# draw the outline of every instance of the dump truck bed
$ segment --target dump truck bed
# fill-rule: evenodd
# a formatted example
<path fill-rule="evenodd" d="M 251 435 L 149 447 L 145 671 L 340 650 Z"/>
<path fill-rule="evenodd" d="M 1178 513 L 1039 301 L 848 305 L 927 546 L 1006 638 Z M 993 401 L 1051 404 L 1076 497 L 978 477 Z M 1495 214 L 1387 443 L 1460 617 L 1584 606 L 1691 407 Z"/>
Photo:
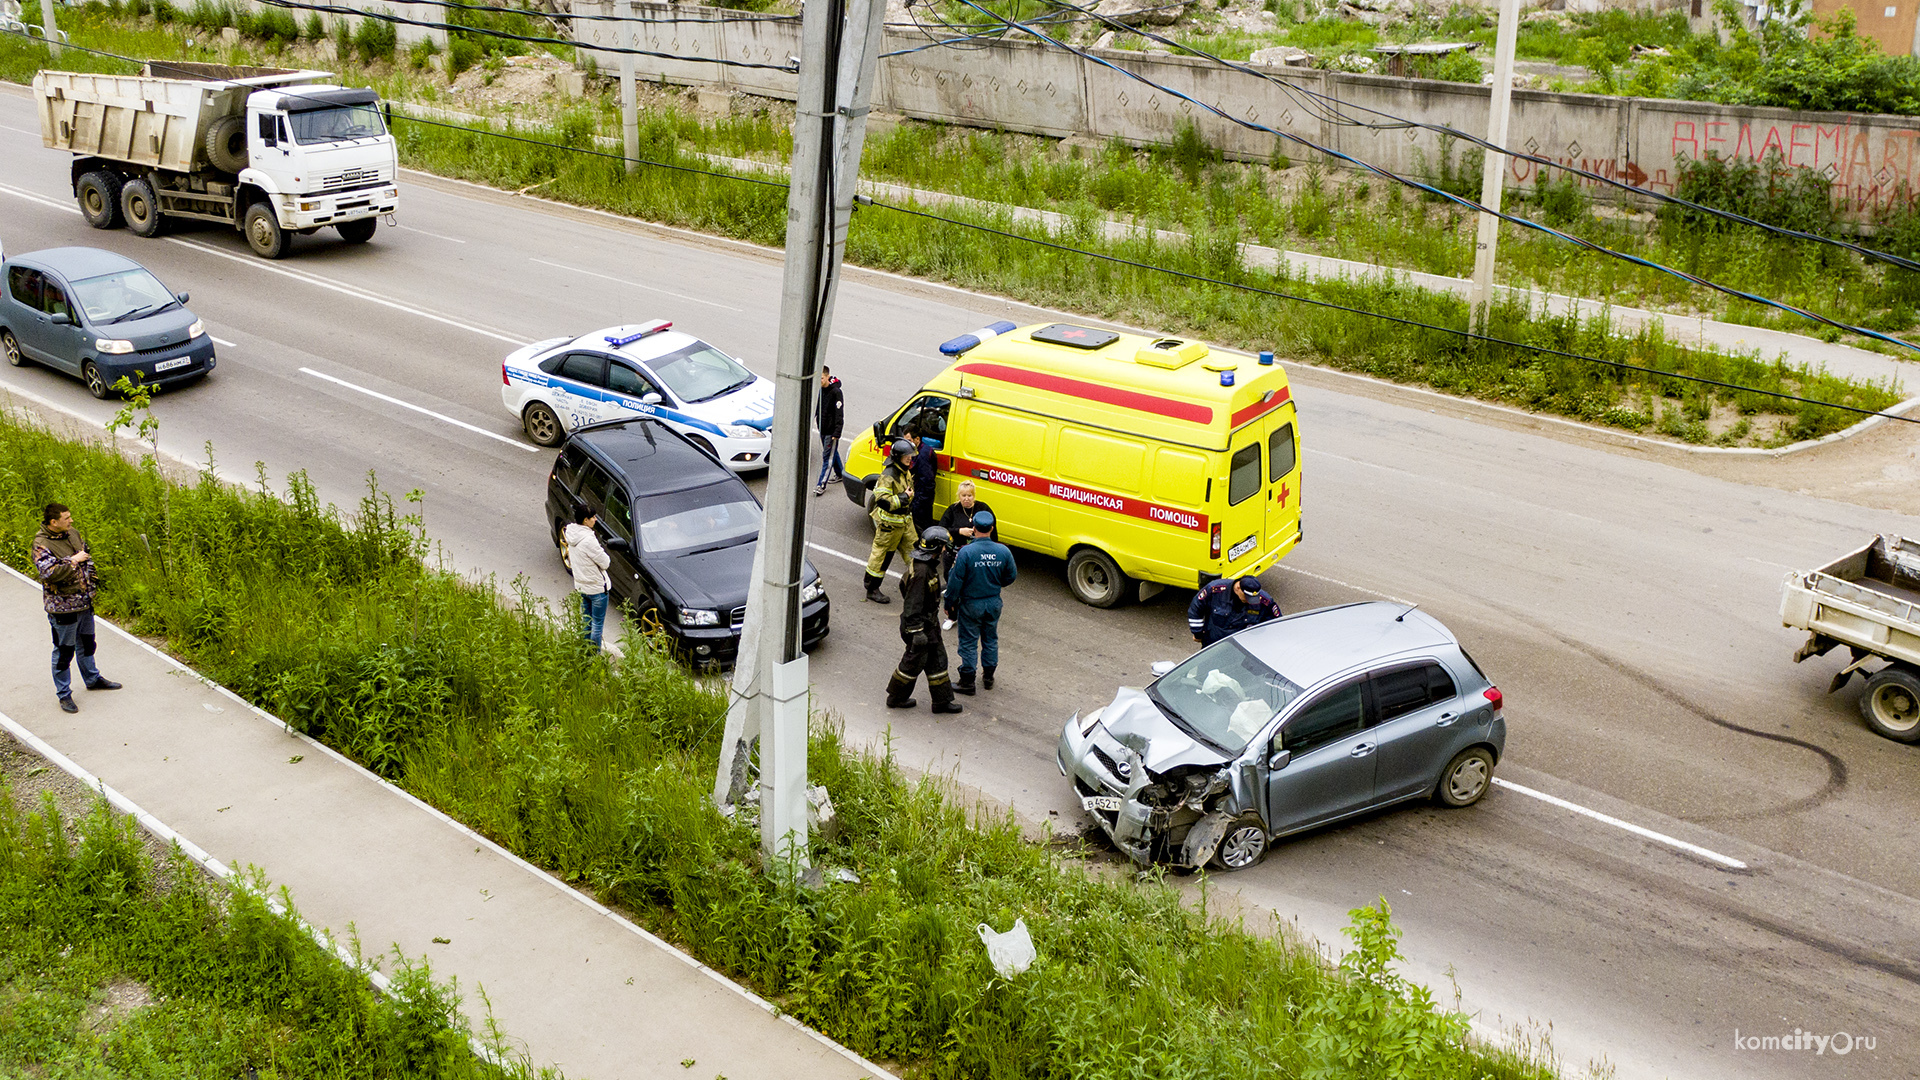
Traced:
<path fill-rule="evenodd" d="M 1781 617 L 1785 627 L 1807 630 L 1817 636 L 1809 642 L 1810 649 L 1823 637 L 1875 655 L 1920 666 L 1920 545 L 1895 535 L 1883 535 L 1822 568 L 1789 574 L 1783 585 Z"/>
<path fill-rule="evenodd" d="M 148 63 L 145 75 L 125 76 L 43 70 L 34 77 L 44 146 L 163 170 L 190 173 L 206 166 L 206 129 L 219 117 L 244 113 L 248 95 L 256 90 L 324 81 L 330 75 L 318 71 L 156 61 Z"/>

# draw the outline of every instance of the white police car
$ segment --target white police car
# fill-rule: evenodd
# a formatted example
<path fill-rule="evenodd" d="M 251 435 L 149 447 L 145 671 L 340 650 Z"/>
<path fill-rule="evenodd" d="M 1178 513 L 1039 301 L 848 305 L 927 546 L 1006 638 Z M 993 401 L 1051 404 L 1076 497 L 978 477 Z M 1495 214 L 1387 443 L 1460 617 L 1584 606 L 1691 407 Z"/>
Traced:
<path fill-rule="evenodd" d="M 672 331 L 670 321 L 658 320 L 640 325 L 612 327 L 575 338 L 554 338 L 516 350 L 503 362 L 503 402 L 535 444 L 557 447 L 569 432 L 590 424 L 641 416 L 654 417 L 681 432 L 736 472 L 764 467 L 769 447 L 775 387 L 714 346 L 687 334 Z"/>

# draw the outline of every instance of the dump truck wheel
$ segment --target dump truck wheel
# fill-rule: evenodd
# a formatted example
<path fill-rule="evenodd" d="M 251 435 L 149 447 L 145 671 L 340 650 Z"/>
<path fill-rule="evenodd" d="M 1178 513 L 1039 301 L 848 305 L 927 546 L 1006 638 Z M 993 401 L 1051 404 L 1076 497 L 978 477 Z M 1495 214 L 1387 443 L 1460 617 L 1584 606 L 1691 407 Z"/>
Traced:
<path fill-rule="evenodd" d="M 84 174 L 75 185 L 76 197 L 79 207 L 90 226 L 104 230 L 118 228 L 122 223 L 120 198 L 122 185 L 118 176 L 105 170 L 96 170 Z"/>
<path fill-rule="evenodd" d="M 252 250 L 261 257 L 269 259 L 279 259 L 286 255 L 290 242 L 286 232 L 279 224 L 272 208 L 266 202 L 256 202 L 248 209 L 244 219 L 245 236 Z"/>
<path fill-rule="evenodd" d="M 1913 671 L 1901 666 L 1891 666 L 1875 673 L 1868 678 L 1859 706 L 1868 724 L 1875 732 L 1888 739 L 1909 744 L 1920 743 L 1920 677 Z"/>
<path fill-rule="evenodd" d="M 128 229 L 139 236 L 147 238 L 157 237 L 164 231 L 165 219 L 160 211 L 153 187 L 145 179 L 135 179 L 126 182 L 120 190 L 120 208 Z"/>
<path fill-rule="evenodd" d="M 231 115 L 219 118 L 208 127 L 204 142 L 204 148 L 210 162 L 217 168 L 225 172 L 237 174 L 248 166 L 245 116 Z"/>

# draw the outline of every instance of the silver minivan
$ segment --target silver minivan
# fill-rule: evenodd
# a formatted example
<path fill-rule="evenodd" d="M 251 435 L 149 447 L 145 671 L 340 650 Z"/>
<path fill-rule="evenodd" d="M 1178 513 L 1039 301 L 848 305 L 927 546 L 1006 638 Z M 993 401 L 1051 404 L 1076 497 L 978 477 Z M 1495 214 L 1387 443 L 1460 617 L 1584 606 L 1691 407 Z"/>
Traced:
<path fill-rule="evenodd" d="M 1474 804 L 1486 793 L 1506 740 L 1501 695 L 1442 623 L 1405 603 L 1367 602 L 1311 610 L 1249 628 L 1199 651 L 1181 663 L 1155 665 L 1157 679 L 1144 690 L 1123 686 L 1110 704 L 1065 724 L 1057 757 L 1086 810 L 1120 849 L 1138 863 L 1237 870 L 1258 863 L 1271 840 L 1406 800 L 1429 797 L 1454 808 Z"/>

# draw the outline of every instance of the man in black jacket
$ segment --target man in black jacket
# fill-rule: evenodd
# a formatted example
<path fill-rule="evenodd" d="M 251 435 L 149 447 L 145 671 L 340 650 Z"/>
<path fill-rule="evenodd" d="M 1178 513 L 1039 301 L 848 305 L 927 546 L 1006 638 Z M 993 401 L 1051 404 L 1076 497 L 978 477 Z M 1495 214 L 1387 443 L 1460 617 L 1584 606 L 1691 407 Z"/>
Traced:
<path fill-rule="evenodd" d="M 929 421 L 923 419 L 915 422 L 908 435 L 915 445 L 917 452 L 913 468 L 914 496 L 911 506 L 911 512 L 917 535 L 922 535 L 935 525 L 934 504 L 937 483 L 938 457 L 937 446 L 927 445 Z"/>
<path fill-rule="evenodd" d="M 824 493 L 829 482 L 838 482 L 843 479 L 843 465 L 837 447 L 843 430 L 844 416 L 844 396 L 841 381 L 831 375 L 829 368 L 823 364 L 820 374 L 820 387 L 818 399 L 817 423 L 821 441 L 823 462 L 814 495 L 818 496 Z"/>
<path fill-rule="evenodd" d="M 887 684 L 886 705 L 891 708 L 912 708 L 916 703 L 911 695 L 921 673 L 925 672 L 932 703 L 932 713 L 961 713 L 962 707 L 954 701 L 954 691 L 947 668 L 948 659 L 941 633 L 940 619 L 943 584 L 938 570 L 941 551 L 949 544 L 949 534 L 937 526 L 927 529 L 916 546 L 901 583 L 904 604 L 900 619 L 900 630 L 905 648 L 901 661 Z"/>

